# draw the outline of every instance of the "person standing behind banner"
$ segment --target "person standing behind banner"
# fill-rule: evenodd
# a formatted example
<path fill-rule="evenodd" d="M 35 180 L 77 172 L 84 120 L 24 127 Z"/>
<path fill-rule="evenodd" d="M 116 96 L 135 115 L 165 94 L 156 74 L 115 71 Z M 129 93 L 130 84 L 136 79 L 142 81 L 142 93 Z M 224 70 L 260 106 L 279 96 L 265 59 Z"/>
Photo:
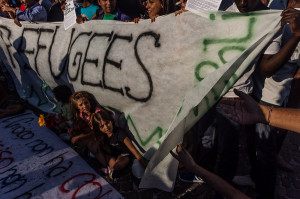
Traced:
<path fill-rule="evenodd" d="M 22 11 L 16 8 L 14 8 L 10 6 L 5 6 L 7 5 L 2 6 L 2 11 L 6 11 L 14 13 L 16 17 L 16 19 L 23 21 L 36 22 L 40 21 L 42 22 L 46 22 L 47 20 L 47 13 L 46 9 L 34 0 L 21 0 L 21 3 L 25 6 L 26 10 Z"/>
<path fill-rule="evenodd" d="M 58 0 L 60 1 L 55 1 L 51 6 L 49 11 L 47 21 L 50 22 L 64 21 L 64 13 L 66 2 L 66 0 Z"/>
<path fill-rule="evenodd" d="M 80 6 L 76 8 L 76 15 L 77 17 L 76 22 L 80 24 L 85 22 L 96 18 L 97 16 L 97 11 L 101 8 L 92 0 L 78 0 L 76 1 L 82 3 L 82 6 Z"/>
<path fill-rule="evenodd" d="M 160 16 L 167 14 L 172 13 L 175 11 L 175 7 L 174 2 L 173 0 L 148 0 L 146 8 L 147 8 L 148 14 L 151 20 L 151 22 L 154 22 L 157 17 Z"/>
<path fill-rule="evenodd" d="M 117 1 L 115 0 L 98 0 L 98 2 L 101 7 L 103 11 L 104 12 L 100 13 L 97 19 L 104 20 L 115 20 L 119 21 L 128 22 L 132 21 L 132 18 L 131 18 L 125 14 L 120 11 L 121 10 L 117 8 Z"/>

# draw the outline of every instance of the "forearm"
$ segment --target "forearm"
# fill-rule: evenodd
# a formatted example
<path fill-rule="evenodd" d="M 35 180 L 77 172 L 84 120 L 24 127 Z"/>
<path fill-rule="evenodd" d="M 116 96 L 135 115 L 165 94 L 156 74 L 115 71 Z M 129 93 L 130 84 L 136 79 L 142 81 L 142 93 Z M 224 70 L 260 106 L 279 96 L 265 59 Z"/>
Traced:
<path fill-rule="evenodd" d="M 293 35 L 289 40 L 282 48 L 278 53 L 272 56 L 268 59 L 266 59 L 262 58 L 260 65 L 261 72 L 264 76 L 269 77 L 270 77 L 275 73 L 288 61 L 298 44 L 300 40 L 300 36 L 297 36 Z"/>
<path fill-rule="evenodd" d="M 271 112 L 270 107 L 262 105 L 260 105 L 265 119 L 265 121 L 260 122 L 265 123 L 275 127 L 292 131 L 299 133 L 300 133 L 300 109 L 285 108 L 281 108 L 273 107 Z"/>
<path fill-rule="evenodd" d="M 127 136 L 124 140 L 124 143 L 131 152 L 135 157 L 135 158 L 139 160 L 139 161 L 145 169 L 147 166 L 147 164 L 144 159 L 142 155 L 140 154 L 132 143 L 130 139 Z"/>
<path fill-rule="evenodd" d="M 220 177 L 212 173 L 197 165 L 195 165 L 191 171 L 198 176 L 199 176 L 210 186 L 220 194 L 224 196 L 225 198 L 230 199 L 250 199 L 246 195 L 236 189 Z"/>

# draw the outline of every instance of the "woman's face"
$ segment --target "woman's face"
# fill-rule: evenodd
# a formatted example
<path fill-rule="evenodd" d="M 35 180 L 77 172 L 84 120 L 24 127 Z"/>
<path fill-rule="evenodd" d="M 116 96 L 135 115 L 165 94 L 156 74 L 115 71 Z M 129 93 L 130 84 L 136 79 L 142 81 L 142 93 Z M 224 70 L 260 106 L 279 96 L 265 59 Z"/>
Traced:
<path fill-rule="evenodd" d="M 113 131 L 113 126 L 112 121 L 106 120 L 108 121 L 102 120 L 101 120 L 99 124 L 99 130 L 103 133 L 109 136 L 112 135 Z"/>
<path fill-rule="evenodd" d="M 77 107 L 80 111 L 85 113 L 89 115 L 90 113 L 91 106 L 89 101 L 85 98 L 84 97 L 77 100 Z"/>
<path fill-rule="evenodd" d="M 152 19 L 158 16 L 162 15 L 163 11 L 163 5 L 161 0 L 148 0 L 147 6 L 146 7 L 148 11 L 149 17 Z"/>

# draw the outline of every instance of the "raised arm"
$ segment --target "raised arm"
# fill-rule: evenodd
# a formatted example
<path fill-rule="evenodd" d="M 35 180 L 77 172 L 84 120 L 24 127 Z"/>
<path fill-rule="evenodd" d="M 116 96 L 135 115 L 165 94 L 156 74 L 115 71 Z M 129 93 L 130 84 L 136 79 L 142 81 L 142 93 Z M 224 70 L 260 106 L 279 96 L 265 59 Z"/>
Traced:
<path fill-rule="evenodd" d="M 273 55 L 264 54 L 261 59 L 259 64 L 261 73 L 265 76 L 268 77 L 270 77 L 275 73 L 288 61 L 298 44 L 300 40 L 300 35 L 298 36 L 294 34 L 293 34 L 291 38 L 289 40 L 280 50 L 277 54 Z"/>

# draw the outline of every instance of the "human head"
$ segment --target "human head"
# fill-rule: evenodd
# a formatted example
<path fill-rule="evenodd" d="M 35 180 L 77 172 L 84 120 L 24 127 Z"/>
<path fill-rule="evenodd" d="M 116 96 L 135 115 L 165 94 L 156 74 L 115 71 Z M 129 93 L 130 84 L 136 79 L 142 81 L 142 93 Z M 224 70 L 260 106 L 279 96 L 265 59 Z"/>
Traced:
<path fill-rule="evenodd" d="M 59 101 L 63 103 L 69 103 L 71 95 L 72 95 L 72 91 L 71 90 L 68 86 L 64 85 L 60 85 L 58 86 L 53 89 L 53 93 L 57 101 Z"/>
<path fill-rule="evenodd" d="M 98 2 L 102 9 L 105 15 L 109 15 L 115 13 L 116 5 L 116 0 L 98 0 Z"/>
<path fill-rule="evenodd" d="M 84 100 L 85 100 L 89 103 L 90 107 L 89 113 L 94 113 L 96 108 L 97 102 L 92 94 L 89 93 L 85 91 L 81 91 L 73 94 L 70 98 L 70 109 L 72 113 L 73 117 L 74 120 L 77 121 L 80 119 L 80 111 L 78 107 L 78 102 Z"/>
<path fill-rule="evenodd" d="M 22 4 L 27 8 L 29 8 L 35 4 L 35 0 L 21 0 L 21 4 Z"/>
<path fill-rule="evenodd" d="M 146 8 L 147 8 L 148 14 L 151 19 L 155 18 L 156 16 L 160 16 L 166 14 L 170 14 L 168 13 L 174 12 L 174 4 L 173 0 L 148 0 Z"/>
<path fill-rule="evenodd" d="M 65 10 L 66 0 L 58 0 L 61 6 L 61 10 L 64 11 Z"/>
<path fill-rule="evenodd" d="M 93 129 L 95 130 L 96 134 L 97 132 L 100 133 L 100 132 L 109 136 L 110 135 L 113 133 L 114 127 L 114 122 L 113 118 L 109 112 L 107 111 L 101 111 L 94 114 L 93 113 L 92 119 Z"/>
<path fill-rule="evenodd" d="M 249 12 L 258 10 L 257 8 L 261 5 L 263 5 L 261 1 L 262 0 L 234 0 L 235 3 L 237 7 L 241 13 Z"/>
<path fill-rule="evenodd" d="M 271 0 L 261 0 L 261 1 L 265 6 L 269 6 L 268 5 L 270 1 Z"/>

